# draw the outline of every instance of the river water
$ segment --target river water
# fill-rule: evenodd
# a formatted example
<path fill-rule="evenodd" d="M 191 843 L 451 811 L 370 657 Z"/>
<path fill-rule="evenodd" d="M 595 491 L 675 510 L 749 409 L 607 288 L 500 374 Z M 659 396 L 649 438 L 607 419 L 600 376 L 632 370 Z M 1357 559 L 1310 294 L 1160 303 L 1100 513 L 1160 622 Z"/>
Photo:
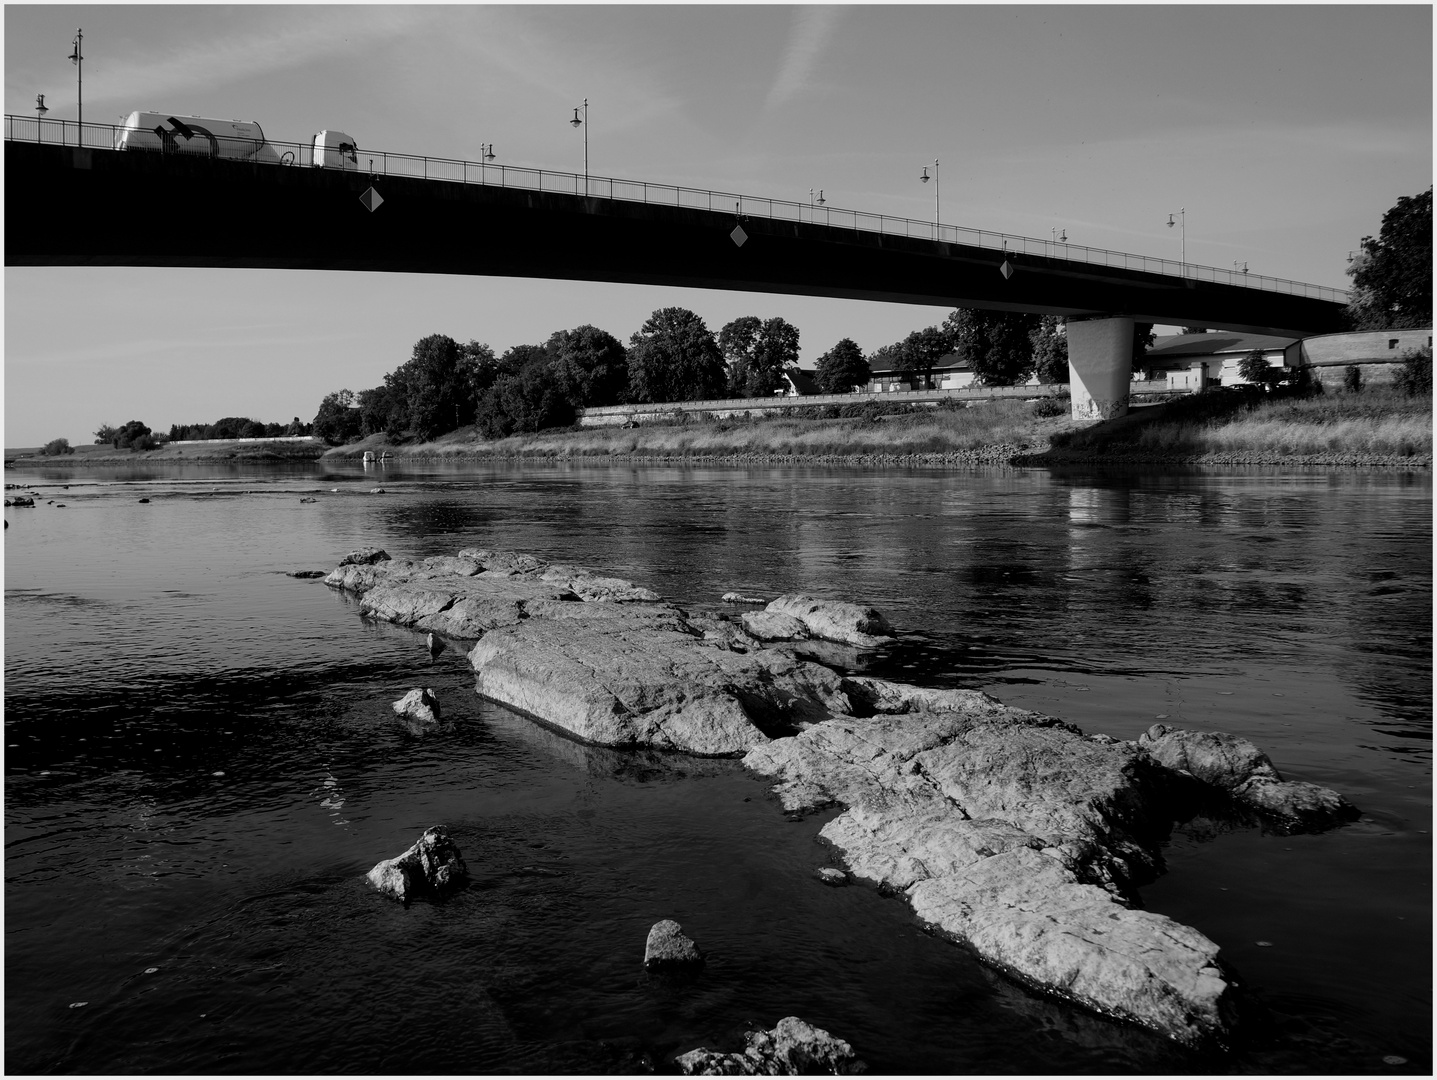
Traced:
<path fill-rule="evenodd" d="M 1431 1073 L 1432 486 L 1430 472 L 1231 470 L 1172 472 L 403 464 L 381 469 L 309 465 L 13 471 L 5 479 L 39 494 L 34 508 L 5 510 L 5 1069 L 10 1073 L 450 1073 L 631 1072 L 700 1045 L 730 1048 L 743 1026 L 798 1015 L 848 1040 L 873 1071 L 917 1073 L 1299 1072 Z M 1235 1052 L 1210 1058 L 1018 987 L 917 926 L 906 904 L 862 885 L 828 889 L 811 876 L 836 858 L 816 836 L 827 815 L 792 821 L 736 762 L 586 748 L 479 699 L 458 649 L 431 662 L 419 634 L 361 619 L 353 600 L 288 572 L 332 568 L 347 550 L 372 544 L 404 557 L 450 554 L 467 545 L 517 550 L 630 578 L 695 607 L 734 589 L 761 597 L 799 590 L 876 605 L 902 634 L 867 670 L 917 684 L 968 687 L 1126 739 L 1156 722 L 1237 733 L 1265 748 L 1285 777 L 1336 787 L 1364 812 L 1360 821 L 1320 837 L 1177 828 L 1165 850 L 1168 873 L 1142 891 L 1142 901 L 1212 937 L 1264 1013 Z M 398 906 L 370 890 L 363 874 L 436 823 L 449 826 L 473 874 L 473 886 L 441 905 Z M 676 918 L 710 958 L 690 981 L 649 978 L 641 964 L 647 928 L 659 918 Z M 412 686 L 433 686 L 446 712 L 437 731 L 411 733 L 389 706 Z"/>

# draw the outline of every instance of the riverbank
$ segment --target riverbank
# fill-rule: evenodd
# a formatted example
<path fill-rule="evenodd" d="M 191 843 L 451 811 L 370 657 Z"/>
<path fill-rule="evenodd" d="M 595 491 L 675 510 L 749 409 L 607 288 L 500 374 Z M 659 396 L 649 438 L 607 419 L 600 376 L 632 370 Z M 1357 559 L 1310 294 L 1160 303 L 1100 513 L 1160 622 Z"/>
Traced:
<path fill-rule="evenodd" d="M 832 408 L 795 406 L 787 416 L 717 420 L 699 414 L 631 428 L 562 429 L 489 440 L 469 426 L 427 442 L 392 442 L 380 434 L 328 450 L 317 440 L 305 443 L 218 443 L 141 452 L 77 446 L 75 454 L 47 458 L 34 451 L 5 451 L 5 463 L 59 467 L 157 462 L 214 462 L 240 460 L 361 460 L 366 453 L 415 460 L 545 460 L 679 462 L 726 464 L 831 464 L 864 467 L 1040 467 L 1065 464 L 1430 468 L 1432 464 L 1432 395 L 1408 397 L 1391 387 L 1375 387 L 1356 393 L 1333 391 L 1311 398 L 1264 396 L 1232 388 L 1136 408 L 1121 419 L 1093 424 L 1051 415 L 1051 401 L 997 400 L 969 406 L 899 407 L 885 413 L 872 401 L 862 416 L 839 417 Z"/>

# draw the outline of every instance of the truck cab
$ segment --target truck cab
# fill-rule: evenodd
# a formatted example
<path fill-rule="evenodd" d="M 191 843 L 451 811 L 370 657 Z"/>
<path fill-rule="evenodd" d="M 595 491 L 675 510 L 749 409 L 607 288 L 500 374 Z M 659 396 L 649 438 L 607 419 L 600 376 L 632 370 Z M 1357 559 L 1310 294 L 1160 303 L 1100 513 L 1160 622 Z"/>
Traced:
<path fill-rule="evenodd" d="M 341 131 L 325 129 L 314 135 L 312 163 L 315 167 L 332 168 L 348 171 L 358 171 L 357 158 L 357 144 L 353 137 Z"/>

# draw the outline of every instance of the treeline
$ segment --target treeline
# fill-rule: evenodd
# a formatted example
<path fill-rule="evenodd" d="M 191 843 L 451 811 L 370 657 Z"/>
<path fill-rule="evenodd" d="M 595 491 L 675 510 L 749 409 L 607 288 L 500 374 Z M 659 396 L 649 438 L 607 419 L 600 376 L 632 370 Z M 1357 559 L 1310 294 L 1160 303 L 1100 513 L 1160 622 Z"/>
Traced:
<path fill-rule="evenodd" d="M 391 439 L 430 439 L 472 424 L 487 439 L 572 425 L 581 409 L 625 403 L 659 403 L 774 394 L 783 388 L 785 373 L 798 363 L 799 329 L 781 318 L 740 317 L 722 327 L 716 337 L 697 313 L 678 307 L 657 309 L 625 345 L 610 333 L 591 325 L 555 332 L 542 344 L 516 345 L 497 357 L 488 345 L 472 340 L 464 345 L 445 335 L 431 335 L 416 343 L 410 360 L 386 375 L 382 385 L 361 391 L 339 390 L 325 396 L 311 426 L 316 436 L 337 444 L 380 433 Z M 819 378 L 841 391 L 866 383 L 869 371 L 857 345 L 846 338 L 819 361 Z"/>
<path fill-rule="evenodd" d="M 313 434 L 334 445 L 381 433 L 391 440 L 428 440 L 471 425 L 487 439 L 572 425 L 582 409 L 626 403 L 657 403 L 767 396 L 784 390 L 787 372 L 798 367 L 800 330 L 782 318 L 739 317 L 722 327 L 716 337 L 698 314 L 678 306 L 657 309 L 625 345 L 611 334 L 591 325 L 555 332 L 542 344 L 516 345 L 497 357 L 488 345 L 473 340 L 463 344 L 444 334 L 429 335 L 416 343 L 409 360 L 385 376 L 382 385 L 357 392 L 343 388 L 325 396 L 311 425 Z M 955 351 L 971 362 L 980 381 L 991 386 L 1024 381 L 1036 370 L 1043 381 L 1067 381 L 1066 345 L 1055 319 L 1005 313 L 955 311 L 942 325 L 921 330 L 866 357 L 856 342 L 844 337 L 816 360 L 815 380 L 825 393 L 845 393 L 864 388 L 876 367 L 916 372 L 929 386 L 933 369 L 942 357 Z M 1136 353 L 1151 342 L 1150 326 Z"/>
<path fill-rule="evenodd" d="M 272 438 L 288 436 L 306 436 L 311 434 L 311 425 L 295 417 L 288 424 L 260 422 L 246 417 L 226 417 L 211 423 L 175 424 L 170 427 L 167 441 L 216 440 L 254 438 Z"/>

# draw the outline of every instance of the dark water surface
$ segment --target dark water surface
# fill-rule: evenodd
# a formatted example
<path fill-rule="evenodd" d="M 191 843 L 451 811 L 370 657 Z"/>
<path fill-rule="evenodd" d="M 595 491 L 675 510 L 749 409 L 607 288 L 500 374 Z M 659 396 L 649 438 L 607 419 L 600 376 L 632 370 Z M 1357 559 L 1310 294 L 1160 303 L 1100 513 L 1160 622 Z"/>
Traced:
<path fill-rule="evenodd" d="M 1166 473 L 436 465 L 384 469 L 235 466 L 5 474 L 41 494 L 34 509 L 5 510 L 5 1067 L 9 1073 L 631 1072 L 794 1013 L 847 1039 L 875 1072 L 1015 1073 L 1206 1072 L 1431 1072 L 1432 487 L 1430 473 L 1219 470 Z M 450 554 L 465 546 L 515 549 L 628 577 L 690 605 L 715 604 L 728 589 L 765 597 L 798 590 L 875 604 L 903 634 L 869 671 L 920 684 L 978 688 L 1095 731 L 1131 739 L 1156 721 L 1244 735 L 1266 750 L 1286 777 L 1336 787 L 1364 811 L 1361 821 L 1319 837 L 1177 829 L 1165 851 L 1169 871 L 1141 899 L 1214 939 L 1268 1016 L 1233 1054 L 1209 1058 L 1019 988 L 917 926 L 906 904 L 867 887 L 825 888 L 811 874 L 835 859 L 816 837 L 826 817 L 793 822 L 736 762 L 586 748 L 477 698 L 466 659 L 453 649 L 431 664 L 419 634 L 362 620 L 352 600 L 286 571 L 332 568 L 345 551 L 372 543 L 399 557 Z M 475 881 L 447 904 L 402 907 L 374 894 L 363 874 L 440 822 L 456 836 Z M 710 956 L 702 975 L 683 983 L 648 977 L 641 965 L 646 930 L 659 918 L 675 918 Z M 390 703 L 421 684 L 441 694 L 444 725 L 416 735 L 395 718 Z"/>

